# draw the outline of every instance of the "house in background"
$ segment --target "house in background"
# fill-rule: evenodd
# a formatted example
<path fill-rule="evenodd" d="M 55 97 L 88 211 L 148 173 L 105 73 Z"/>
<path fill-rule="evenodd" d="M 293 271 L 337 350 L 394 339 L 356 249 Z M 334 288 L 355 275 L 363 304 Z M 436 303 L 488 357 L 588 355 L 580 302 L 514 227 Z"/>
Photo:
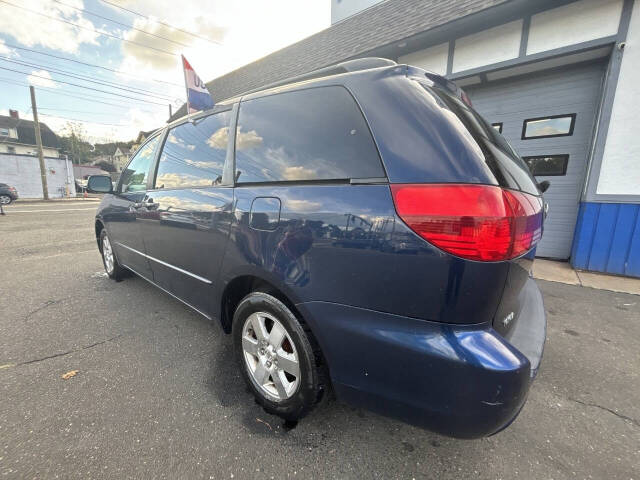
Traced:
<path fill-rule="evenodd" d="M 112 157 L 112 163 L 118 172 L 122 171 L 122 170 L 128 163 L 130 159 L 132 154 L 131 150 L 124 147 L 117 147 Z"/>
<path fill-rule="evenodd" d="M 140 145 L 142 145 L 150 135 L 156 131 L 157 130 L 151 130 L 149 131 L 141 131 L 139 132 L 134 144 L 132 146 L 130 152 L 131 156 L 138 149 Z"/>
<path fill-rule="evenodd" d="M 0 116 L 0 153 L 16 154 L 21 155 L 33 155 L 37 156 L 37 146 L 35 137 L 34 122 L 30 120 L 20 119 L 18 111 L 14 110 L 10 110 L 10 116 Z M 57 135 L 44 123 L 40 121 L 40 128 L 44 157 L 59 158 L 61 146 Z"/>
<path fill-rule="evenodd" d="M 10 110 L 10 116 L 0 116 L 0 182 L 14 186 L 18 191 L 21 198 L 43 198 L 40 165 L 33 121 L 20 119 L 16 110 Z M 61 146 L 58 138 L 45 123 L 40 123 L 41 136 L 43 145 L 44 161 L 49 197 L 56 198 L 75 196 L 75 189 L 72 165 L 66 156 L 60 153 Z"/>

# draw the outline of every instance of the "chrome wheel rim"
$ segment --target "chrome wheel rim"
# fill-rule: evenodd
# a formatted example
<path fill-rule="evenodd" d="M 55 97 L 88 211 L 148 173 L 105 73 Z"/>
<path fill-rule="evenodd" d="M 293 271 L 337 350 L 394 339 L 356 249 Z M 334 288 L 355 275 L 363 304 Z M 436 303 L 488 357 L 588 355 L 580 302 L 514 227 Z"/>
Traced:
<path fill-rule="evenodd" d="M 9 196 L 3 195 L 1 196 L 0 197 L 0 203 L 3 204 L 9 204 L 11 200 L 11 199 Z"/>
<path fill-rule="evenodd" d="M 294 344 L 284 327 L 274 316 L 266 312 L 255 312 L 246 319 L 242 331 L 242 346 L 245 363 L 249 376 L 256 387 L 270 400 L 278 402 L 288 399 L 295 394 L 300 383 L 300 373 L 299 358 Z"/>
<path fill-rule="evenodd" d="M 105 266 L 107 273 L 112 274 L 114 267 L 114 257 L 111 245 L 109 240 L 106 235 L 103 239 L 102 250 Z"/>

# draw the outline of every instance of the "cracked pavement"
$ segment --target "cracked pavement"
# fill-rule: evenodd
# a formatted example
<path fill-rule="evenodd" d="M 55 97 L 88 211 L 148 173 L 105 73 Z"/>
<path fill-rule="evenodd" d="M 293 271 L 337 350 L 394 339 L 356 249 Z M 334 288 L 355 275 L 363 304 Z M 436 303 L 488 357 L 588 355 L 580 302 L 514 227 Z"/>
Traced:
<path fill-rule="evenodd" d="M 471 442 L 451 439 L 329 400 L 291 430 L 259 408 L 245 388 L 233 362 L 230 339 L 219 328 L 138 277 L 115 283 L 104 276 L 93 233 L 93 203 L 71 202 L 65 205 L 20 204 L 6 208 L 8 214 L 0 219 L 0 474 L 4 478 L 424 478 L 452 479 L 575 478 L 639 479 L 640 463 L 640 296 L 541 281 L 549 322 L 548 339 L 540 372 L 521 415 L 510 428 L 492 437 Z M 80 370 L 75 377 L 63 381 L 61 375 L 71 370 Z M 17 210 L 61 210 L 21 214 Z"/>

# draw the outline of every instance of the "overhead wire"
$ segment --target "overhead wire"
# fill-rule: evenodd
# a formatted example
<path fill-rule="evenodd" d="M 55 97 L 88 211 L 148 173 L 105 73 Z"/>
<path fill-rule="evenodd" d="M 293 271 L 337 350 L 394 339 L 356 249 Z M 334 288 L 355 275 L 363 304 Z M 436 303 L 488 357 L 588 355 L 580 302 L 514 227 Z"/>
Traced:
<path fill-rule="evenodd" d="M 11 6 L 15 8 L 30 12 L 30 13 L 74 26 L 81 29 L 89 31 L 112 38 L 124 42 L 136 45 L 145 48 L 156 51 L 163 54 L 175 57 L 179 56 L 177 53 L 151 46 L 138 42 L 130 40 L 93 28 L 83 26 L 65 19 L 60 18 L 18 5 L 16 5 L 5 0 L 0 0 L 0 2 Z"/>
<path fill-rule="evenodd" d="M 54 2 L 67 7 L 94 17 L 102 19 L 107 21 L 142 33 L 171 43 L 185 47 L 190 47 L 190 45 L 158 35 L 133 26 L 110 18 L 104 16 L 87 10 L 83 8 L 76 7 L 63 2 L 59 0 L 51 0 Z"/>
<path fill-rule="evenodd" d="M 21 47 L 13 44 L 3 43 L 4 46 L 11 48 L 38 54 L 83 65 L 101 69 L 115 73 L 128 76 L 139 79 L 146 80 L 145 78 L 123 71 L 88 62 L 82 61 L 61 56 L 24 47 Z M 184 84 L 175 83 L 153 78 L 149 80 L 156 82 L 180 87 L 184 87 Z"/>
<path fill-rule="evenodd" d="M 219 41 L 185 30 L 162 21 L 155 19 L 150 18 L 150 17 L 107 0 L 100 0 L 101 2 L 111 6 L 148 20 L 174 29 L 181 32 L 207 41 L 219 45 L 223 45 L 223 43 Z"/>
<path fill-rule="evenodd" d="M 94 80 L 89 76 L 72 73 L 58 68 L 35 63 L 12 59 L 8 57 L 0 56 L 0 60 L 11 63 L 33 68 L 48 69 L 50 72 L 80 80 L 105 86 L 112 88 L 129 92 L 162 100 L 173 101 L 177 98 L 144 89 L 136 87 L 124 87 L 117 83 L 104 80 Z"/>
<path fill-rule="evenodd" d="M 121 127 L 119 128 L 128 127 L 131 125 L 121 124 L 114 124 L 84 120 L 72 118 L 64 117 L 56 115 L 48 114 L 44 113 L 40 113 L 41 116 L 57 118 L 69 121 L 84 123 L 94 124 L 106 126 Z"/>
<path fill-rule="evenodd" d="M 72 82 L 68 82 L 63 80 L 55 80 L 55 82 L 69 85 L 85 89 L 107 94 L 123 98 L 131 99 L 141 101 L 146 103 L 159 105 L 166 106 L 166 103 L 161 103 L 155 102 L 148 100 L 143 100 L 138 98 L 104 90 L 98 89 L 91 87 L 77 84 Z M 49 81 L 53 80 L 49 77 L 38 75 L 33 73 L 25 72 L 5 67 L 0 67 L 0 69 L 13 72 L 44 79 Z"/>
<path fill-rule="evenodd" d="M 131 108 L 132 103 L 126 104 L 121 104 L 101 101 L 96 99 L 104 99 L 109 100 L 111 99 L 99 96 L 94 96 L 90 97 L 74 94 L 67 92 L 61 92 L 53 88 L 43 87 L 38 86 L 38 90 L 44 90 L 51 94 L 70 97 L 89 101 L 93 103 L 98 103 L 118 107 L 127 108 Z M 29 84 L 4 77 L 0 77 L 0 80 L 19 86 L 29 87 Z M 149 113 L 158 113 L 155 111 L 141 109 L 139 110 Z M 137 108 L 141 104 L 137 103 L 133 103 Z M 164 104 L 162 106 L 167 107 Z"/>

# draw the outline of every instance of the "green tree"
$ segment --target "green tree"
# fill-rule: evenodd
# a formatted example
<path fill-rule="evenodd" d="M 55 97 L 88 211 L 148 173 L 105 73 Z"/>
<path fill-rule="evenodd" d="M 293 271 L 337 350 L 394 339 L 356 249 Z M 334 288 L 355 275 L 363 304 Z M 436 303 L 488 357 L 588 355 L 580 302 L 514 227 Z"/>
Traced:
<path fill-rule="evenodd" d="M 108 172 L 116 172 L 116 168 L 110 163 L 108 161 L 102 160 L 97 162 L 93 165 L 99 166 L 102 169 Z"/>
<path fill-rule="evenodd" d="M 62 131 L 62 135 L 59 138 L 63 152 L 67 154 L 74 164 L 83 164 L 90 163 L 93 156 L 94 147 L 90 142 L 86 140 L 86 132 L 81 124 L 76 122 L 68 122 Z"/>

